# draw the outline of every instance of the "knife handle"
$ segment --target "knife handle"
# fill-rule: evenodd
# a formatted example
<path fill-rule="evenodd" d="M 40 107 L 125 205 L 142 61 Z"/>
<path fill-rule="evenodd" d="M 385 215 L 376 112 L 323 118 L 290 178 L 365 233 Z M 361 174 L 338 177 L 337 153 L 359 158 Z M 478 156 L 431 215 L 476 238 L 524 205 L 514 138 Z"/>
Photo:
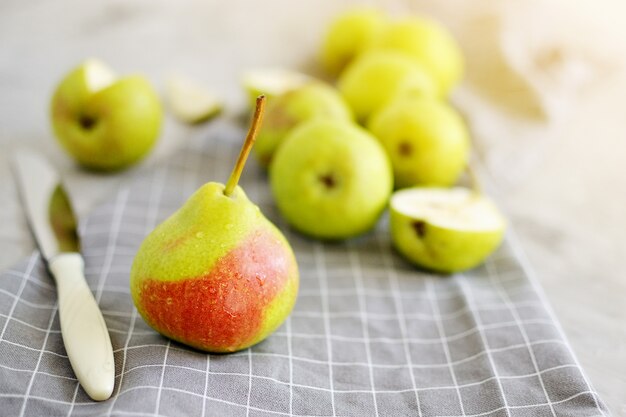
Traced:
<path fill-rule="evenodd" d="M 49 263 L 49 268 L 55 278 L 57 286 L 61 333 L 69 360 L 79 382 L 87 393 L 93 400 L 100 401 L 106 400 L 111 396 L 114 386 L 115 370 L 113 352 L 110 337 L 104 319 L 96 301 L 84 278 L 84 261 L 79 253 L 63 253 L 53 258 Z"/>

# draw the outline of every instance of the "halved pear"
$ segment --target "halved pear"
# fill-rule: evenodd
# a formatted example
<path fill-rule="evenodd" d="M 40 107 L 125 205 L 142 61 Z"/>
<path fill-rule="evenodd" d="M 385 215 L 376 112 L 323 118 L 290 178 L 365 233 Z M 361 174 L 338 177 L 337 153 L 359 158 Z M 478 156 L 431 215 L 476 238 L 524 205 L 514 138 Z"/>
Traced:
<path fill-rule="evenodd" d="M 268 99 L 283 94 L 300 87 L 313 80 L 311 76 L 295 71 L 282 68 L 265 68 L 263 69 L 256 69 L 247 71 L 241 76 L 242 84 L 248 95 L 249 101 L 253 106 L 257 97 L 264 94 Z"/>
<path fill-rule="evenodd" d="M 222 109 L 222 103 L 214 96 L 194 81 L 180 75 L 170 76 L 167 85 L 167 98 L 169 107 L 174 115 L 180 120 L 185 123 L 193 124 L 205 121 L 218 114 Z"/>
<path fill-rule="evenodd" d="M 411 262 L 419 266 L 440 272 L 448 273 L 466 270 L 476 266 L 484 261 L 501 243 L 506 227 L 506 220 L 493 202 L 475 191 L 463 187 L 441 188 L 416 187 L 401 190 L 393 194 L 390 203 L 390 214 L 392 239 L 397 250 Z"/>

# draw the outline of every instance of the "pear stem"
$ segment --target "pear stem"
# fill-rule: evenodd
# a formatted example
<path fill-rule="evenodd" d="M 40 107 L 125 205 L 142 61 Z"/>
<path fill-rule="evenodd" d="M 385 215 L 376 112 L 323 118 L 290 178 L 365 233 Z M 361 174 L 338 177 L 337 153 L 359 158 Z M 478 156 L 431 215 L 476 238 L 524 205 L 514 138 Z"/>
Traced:
<path fill-rule="evenodd" d="M 468 174 L 470 181 L 471 188 L 474 194 L 478 196 L 482 195 L 482 187 L 475 171 L 469 163 L 466 166 L 466 170 Z"/>
<path fill-rule="evenodd" d="M 242 147 L 237 161 L 229 178 L 224 190 L 224 195 L 229 196 L 232 194 L 237 185 L 244 167 L 249 154 L 254 144 L 263 116 L 265 104 L 265 95 L 260 95 L 256 100 L 256 106 L 253 118 L 244 143 Z"/>

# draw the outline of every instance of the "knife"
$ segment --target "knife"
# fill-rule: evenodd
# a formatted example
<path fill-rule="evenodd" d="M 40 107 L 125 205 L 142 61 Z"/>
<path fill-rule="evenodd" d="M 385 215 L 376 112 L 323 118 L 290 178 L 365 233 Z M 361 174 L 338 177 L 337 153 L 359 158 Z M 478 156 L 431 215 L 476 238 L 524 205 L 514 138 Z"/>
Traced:
<path fill-rule="evenodd" d="M 77 223 L 66 192 L 55 169 L 41 156 L 31 152 L 21 151 L 15 155 L 13 162 L 20 196 L 25 209 L 29 224 L 41 253 L 56 283 L 58 298 L 58 307 L 62 337 L 70 363 L 79 382 L 90 397 L 94 400 L 100 401 L 108 399 L 112 393 L 114 385 L 114 359 L 110 337 L 104 319 L 96 301 L 88 286 L 84 276 L 84 262 L 79 250 L 79 241 L 77 233 Z"/>

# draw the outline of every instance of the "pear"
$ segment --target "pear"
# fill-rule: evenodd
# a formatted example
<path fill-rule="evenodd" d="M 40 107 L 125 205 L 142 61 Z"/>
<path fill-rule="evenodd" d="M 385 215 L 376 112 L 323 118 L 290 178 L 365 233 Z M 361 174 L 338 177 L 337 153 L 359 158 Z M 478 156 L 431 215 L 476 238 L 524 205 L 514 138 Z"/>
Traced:
<path fill-rule="evenodd" d="M 410 81 L 413 90 L 419 90 L 424 97 L 437 97 L 439 93 L 435 84 L 421 63 L 412 57 L 396 51 L 378 50 L 376 51 L 368 51 L 360 55 L 343 70 L 338 80 L 338 89 L 343 97 L 355 114 L 359 121 L 365 121 L 373 113 L 386 105 L 396 97 L 401 89 Z"/>
<path fill-rule="evenodd" d="M 371 50 L 394 50 L 415 58 L 422 64 L 434 81 L 442 95 L 447 95 L 452 88 L 457 84 L 462 77 L 464 69 L 464 64 L 461 49 L 452 35 L 445 27 L 436 21 L 422 16 L 409 16 L 390 23 L 383 32 L 372 42 Z"/>
<path fill-rule="evenodd" d="M 231 352 L 244 349 L 261 341 L 273 332 L 285 319 L 293 308 L 297 295 L 299 279 L 297 263 L 289 243 L 281 233 L 248 198 L 241 187 L 236 185 L 254 140 L 262 114 L 264 98 L 259 97 L 253 123 L 236 165 L 226 185 L 211 182 L 198 189 L 179 210 L 154 229 L 141 244 L 132 266 L 130 280 L 131 295 L 138 311 L 147 323 L 162 335 L 200 350 L 211 352 Z"/>
<path fill-rule="evenodd" d="M 469 132 L 460 114 L 451 106 L 438 100 L 416 96 L 408 92 L 372 115 L 368 122 L 367 126 L 385 148 L 392 162 L 396 188 L 404 188 L 418 185 L 447 186 L 454 184 L 462 173 L 467 163 L 470 149 Z"/>
<path fill-rule="evenodd" d="M 329 85 L 319 81 L 312 81 L 298 88 L 285 93 L 268 101 L 266 122 L 260 130 L 255 151 L 257 157 L 261 165 L 268 166 L 274 154 L 290 131 L 299 124 L 305 121 L 322 118 L 330 120 L 353 121 L 352 112 L 337 91 Z"/>
<path fill-rule="evenodd" d="M 188 124 L 196 124 L 207 120 L 220 113 L 222 106 L 221 102 L 214 96 L 205 90 L 193 80 L 179 75 L 174 75 L 169 78 L 167 85 L 167 95 L 169 106 L 173 114 L 181 121 Z"/>
<path fill-rule="evenodd" d="M 91 58 L 70 72 L 58 85 L 51 102 L 50 117 L 55 134 L 62 147 L 83 166 L 94 170 L 111 171 L 129 167 L 146 156 L 153 147 L 159 135 L 162 122 L 162 109 L 156 93 L 151 85 L 143 76 L 135 75 L 119 78 L 104 63 Z"/>
<path fill-rule="evenodd" d="M 333 76 L 337 75 L 357 56 L 366 50 L 371 44 L 384 30 L 388 24 L 388 18 L 382 11 L 371 8 L 356 8 L 343 13 L 335 18 L 329 26 L 323 40 L 320 52 L 320 60 L 326 71 Z"/>
<path fill-rule="evenodd" d="M 413 263 L 424 268 L 446 273 L 461 271 L 475 267 L 486 259 L 499 245 L 503 238 L 507 222 L 492 201 L 477 192 L 463 187 L 441 188 L 416 187 L 401 190 L 392 195 L 390 205 L 391 234 L 394 245 L 401 254 Z"/>
<path fill-rule="evenodd" d="M 312 77 L 296 71 L 284 68 L 261 68 L 246 71 L 241 78 L 242 85 L 248 96 L 251 104 L 254 105 L 258 96 L 263 95 L 271 102 L 273 98 L 298 88 L 311 81 Z"/>
<path fill-rule="evenodd" d="M 278 150 L 270 166 L 270 184 L 278 207 L 285 219 L 297 230 L 312 237 L 328 240 L 346 239 L 368 231 L 373 227 L 386 207 L 393 185 L 391 165 L 383 148 L 369 132 L 352 122 L 322 119 L 315 119 L 303 123 L 292 131 Z"/>

